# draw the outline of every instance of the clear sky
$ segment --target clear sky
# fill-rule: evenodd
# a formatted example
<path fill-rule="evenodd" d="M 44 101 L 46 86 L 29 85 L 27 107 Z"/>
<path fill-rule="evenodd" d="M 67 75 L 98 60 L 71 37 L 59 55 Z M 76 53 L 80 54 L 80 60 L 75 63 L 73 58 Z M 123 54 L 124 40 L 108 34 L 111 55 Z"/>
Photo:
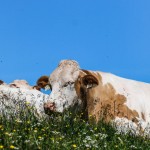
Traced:
<path fill-rule="evenodd" d="M 106 72 L 110 72 L 123 77 L 142 81 L 146 82 L 150 82 L 150 0 L 1 0 L 0 3 L 0 79 L 4 80 L 7 83 L 11 82 L 16 79 L 25 79 L 32 85 L 36 83 L 37 78 L 43 75 L 49 75 L 56 67 L 60 60 L 65 59 L 73 59 L 79 62 L 81 68 L 92 70 L 98 70 Z"/>

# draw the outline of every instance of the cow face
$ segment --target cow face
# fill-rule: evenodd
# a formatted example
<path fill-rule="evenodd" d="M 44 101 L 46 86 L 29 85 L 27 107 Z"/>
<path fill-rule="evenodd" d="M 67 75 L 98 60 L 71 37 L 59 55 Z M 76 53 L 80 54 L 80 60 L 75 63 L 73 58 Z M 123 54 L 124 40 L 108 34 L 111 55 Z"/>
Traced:
<path fill-rule="evenodd" d="M 83 90 L 86 91 L 86 89 L 94 87 L 97 83 L 97 79 L 89 75 L 82 77 L 80 77 L 80 73 L 81 71 L 77 62 L 70 60 L 65 60 L 61 62 L 56 70 L 50 75 L 49 79 L 49 83 L 50 83 L 52 87 L 52 91 L 49 97 L 49 102 L 44 105 L 45 110 L 49 110 L 55 112 L 61 112 L 61 114 L 65 110 L 69 108 L 72 108 L 73 111 L 78 111 L 82 109 L 84 104 L 84 98 L 83 100 L 80 96 L 81 92 L 83 96 L 82 89 L 82 87 L 84 87 Z"/>
<path fill-rule="evenodd" d="M 49 82 L 52 88 L 51 95 L 50 93 L 49 99 L 49 103 L 46 103 L 44 106 L 45 109 L 49 109 L 52 111 L 58 112 L 62 112 L 70 107 L 75 105 L 76 104 L 78 100 L 76 92 L 74 86 L 74 84 L 78 77 L 79 73 L 79 66 L 77 63 L 77 62 L 70 60 L 63 60 L 65 61 L 61 61 L 56 70 L 51 74 L 49 78 Z"/>

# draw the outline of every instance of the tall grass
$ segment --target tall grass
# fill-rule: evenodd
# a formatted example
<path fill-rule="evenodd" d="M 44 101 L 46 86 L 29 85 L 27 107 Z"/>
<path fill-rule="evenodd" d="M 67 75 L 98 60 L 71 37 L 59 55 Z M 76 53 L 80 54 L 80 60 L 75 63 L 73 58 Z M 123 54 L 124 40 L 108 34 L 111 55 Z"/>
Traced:
<path fill-rule="evenodd" d="M 30 108 L 29 110 L 24 110 L 26 113 L 22 113 L 18 116 L 12 116 L 8 118 L 7 116 L 0 116 L 0 149 L 4 149 L 8 150 L 8 149 L 31 150 L 36 150 L 40 149 L 45 150 L 69 150 L 73 149 L 84 150 L 109 150 L 118 149 L 118 150 L 122 149 L 124 150 L 129 149 L 133 149 L 150 150 L 150 140 L 142 137 L 137 137 L 133 135 L 127 134 L 120 134 L 109 124 L 105 124 L 102 120 L 98 124 L 90 123 L 90 124 L 86 121 L 82 119 L 79 115 L 74 116 L 69 112 L 64 113 L 66 114 L 58 115 L 54 114 L 47 118 L 43 119 L 39 119 L 35 117 Z"/>

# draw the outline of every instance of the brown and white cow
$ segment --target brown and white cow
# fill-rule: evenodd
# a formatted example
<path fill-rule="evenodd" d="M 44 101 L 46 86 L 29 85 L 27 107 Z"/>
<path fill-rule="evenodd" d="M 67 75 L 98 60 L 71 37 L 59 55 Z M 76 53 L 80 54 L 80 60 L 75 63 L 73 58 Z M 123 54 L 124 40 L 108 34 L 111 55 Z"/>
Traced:
<path fill-rule="evenodd" d="M 47 81 L 47 85 L 51 85 L 52 91 L 49 97 L 49 101 L 44 105 L 45 109 L 54 112 L 63 112 L 67 109 L 72 109 L 72 111 L 80 111 L 89 117 L 90 116 L 94 116 L 97 122 L 101 117 L 106 121 L 112 121 L 122 119 L 125 121 L 134 123 L 136 125 L 142 122 L 144 127 L 146 123 L 150 123 L 150 84 L 136 81 L 123 78 L 117 76 L 110 73 L 106 73 L 97 71 L 81 70 L 77 62 L 72 60 L 63 60 L 54 71 L 50 76 Z"/>

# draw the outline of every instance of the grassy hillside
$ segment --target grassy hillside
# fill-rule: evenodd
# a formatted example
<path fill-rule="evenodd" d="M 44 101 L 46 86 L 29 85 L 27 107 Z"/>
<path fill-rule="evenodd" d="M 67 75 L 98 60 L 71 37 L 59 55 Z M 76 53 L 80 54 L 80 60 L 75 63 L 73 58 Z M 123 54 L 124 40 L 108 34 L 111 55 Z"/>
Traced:
<path fill-rule="evenodd" d="M 49 119 L 44 119 L 41 121 L 36 118 L 33 114 L 26 110 L 25 113 L 20 114 L 20 117 L 18 118 L 12 116 L 9 120 L 4 117 L 0 116 L 0 149 L 6 149 L 33 150 L 41 149 L 44 150 L 69 150 L 73 149 L 84 150 L 109 150 L 118 149 L 118 150 L 122 149 L 124 150 L 129 149 L 129 150 L 133 149 L 150 150 L 150 140 L 145 138 L 139 137 L 135 137 L 134 135 L 126 134 L 127 135 L 117 133 L 117 131 L 110 125 L 106 124 L 101 121 L 97 125 L 93 124 L 89 124 L 89 123 L 81 119 L 80 116 L 72 116 L 72 114 L 68 112 L 65 114 L 60 116 L 56 116 L 52 115 Z"/>

